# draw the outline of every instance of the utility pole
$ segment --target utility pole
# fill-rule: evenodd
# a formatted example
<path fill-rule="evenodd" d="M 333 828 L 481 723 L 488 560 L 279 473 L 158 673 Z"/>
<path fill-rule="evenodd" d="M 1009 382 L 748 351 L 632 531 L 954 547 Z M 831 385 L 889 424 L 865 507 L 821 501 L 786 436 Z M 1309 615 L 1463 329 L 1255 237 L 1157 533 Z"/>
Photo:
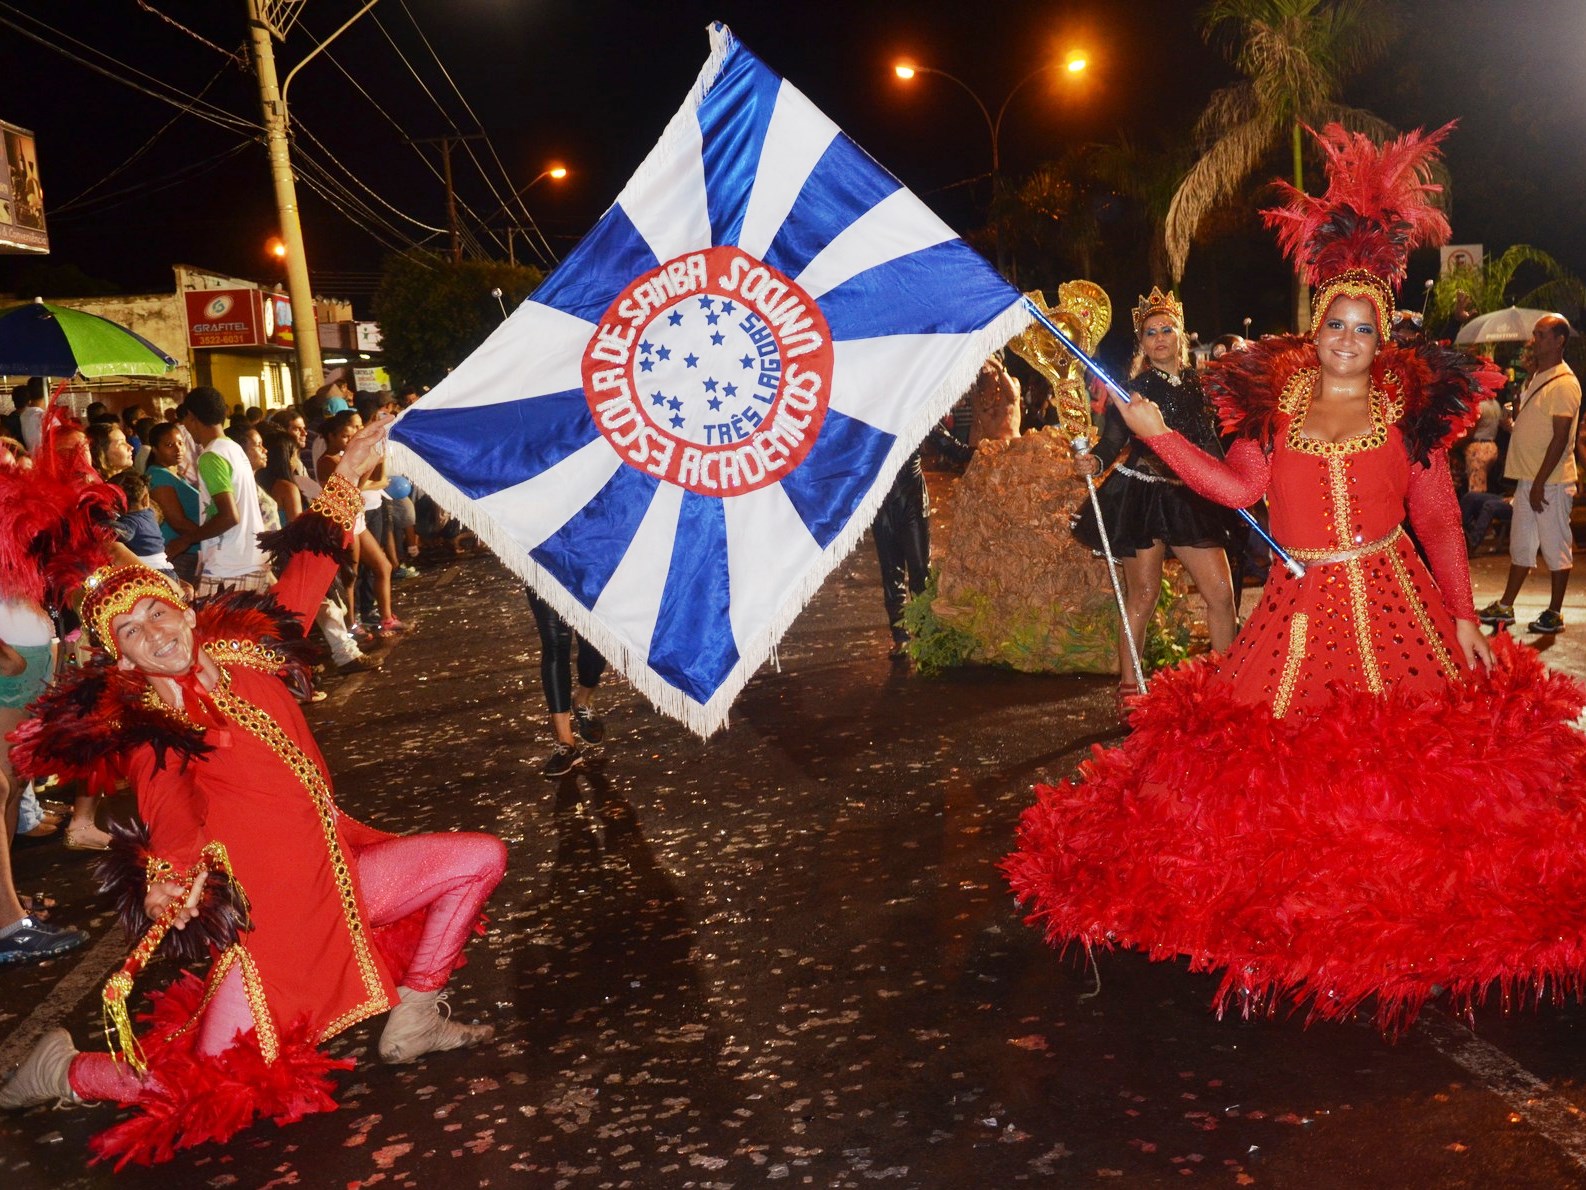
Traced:
<path fill-rule="evenodd" d="M 286 249 L 287 282 L 293 319 L 293 340 L 297 356 L 298 391 L 294 396 L 300 402 L 324 382 L 317 326 L 287 137 L 287 110 L 278 86 L 272 43 L 273 32 L 262 12 L 263 0 L 247 0 L 250 32 L 267 135 L 270 165 L 279 215 L 281 235 Z"/>
<path fill-rule="evenodd" d="M 459 133 L 433 138 L 409 138 L 411 143 L 417 145 L 437 144 L 441 146 L 443 174 L 443 180 L 445 187 L 451 258 L 454 265 L 462 261 L 462 249 L 451 163 L 451 148 L 453 143 L 485 139 L 484 133 L 464 134 Z"/>

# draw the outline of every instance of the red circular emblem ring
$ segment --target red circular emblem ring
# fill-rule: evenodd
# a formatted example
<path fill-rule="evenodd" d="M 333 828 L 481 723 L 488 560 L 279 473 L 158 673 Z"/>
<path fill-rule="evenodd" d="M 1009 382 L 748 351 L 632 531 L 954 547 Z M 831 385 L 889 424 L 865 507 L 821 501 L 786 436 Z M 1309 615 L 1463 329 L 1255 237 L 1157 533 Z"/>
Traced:
<path fill-rule="evenodd" d="M 829 399 L 833 352 L 829 327 L 817 304 L 787 276 L 736 247 L 722 246 L 681 255 L 632 280 L 604 313 L 582 356 L 582 376 L 586 397 L 598 430 L 629 465 L 694 492 L 715 496 L 739 495 L 779 481 L 799 465 L 820 432 Z"/>

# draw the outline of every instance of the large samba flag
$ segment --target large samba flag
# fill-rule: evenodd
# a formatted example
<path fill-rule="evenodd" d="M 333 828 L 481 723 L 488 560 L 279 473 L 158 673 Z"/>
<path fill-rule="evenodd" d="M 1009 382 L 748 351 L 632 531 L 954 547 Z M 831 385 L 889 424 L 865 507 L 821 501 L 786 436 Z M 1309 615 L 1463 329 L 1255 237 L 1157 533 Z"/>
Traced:
<path fill-rule="evenodd" d="M 983 359 L 1029 322 L 1018 292 L 796 90 L 716 24 L 710 57 L 683 106 L 612 207 L 544 283 L 453 373 L 401 417 L 392 433 L 394 464 L 464 522 L 658 706 L 703 735 L 724 725 L 732 701 L 821 582 L 863 535 L 903 461 L 973 379 Z"/>

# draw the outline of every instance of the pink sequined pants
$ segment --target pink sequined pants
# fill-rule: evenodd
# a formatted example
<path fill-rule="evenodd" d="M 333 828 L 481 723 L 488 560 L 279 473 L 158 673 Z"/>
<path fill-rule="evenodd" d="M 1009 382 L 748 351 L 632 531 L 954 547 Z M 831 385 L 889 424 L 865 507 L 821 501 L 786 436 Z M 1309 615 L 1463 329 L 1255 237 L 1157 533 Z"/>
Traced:
<path fill-rule="evenodd" d="M 356 870 L 371 926 L 376 928 L 396 922 L 414 912 L 425 909 L 424 928 L 401 984 L 418 992 L 443 988 L 484 904 L 504 873 L 507 853 L 498 838 L 480 833 L 435 833 L 394 838 L 359 851 Z M 240 969 L 233 967 L 204 1011 L 197 1044 L 198 1053 L 217 1054 L 231 1045 L 237 1035 L 253 1028 L 254 1022 L 243 988 Z M 126 1065 L 115 1061 L 108 1053 L 83 1053 L 72 1061 L 69 1077 L 74 1092 L 82 1099 L 133 1102 L 143 1089 L 142 1079 Z"/>

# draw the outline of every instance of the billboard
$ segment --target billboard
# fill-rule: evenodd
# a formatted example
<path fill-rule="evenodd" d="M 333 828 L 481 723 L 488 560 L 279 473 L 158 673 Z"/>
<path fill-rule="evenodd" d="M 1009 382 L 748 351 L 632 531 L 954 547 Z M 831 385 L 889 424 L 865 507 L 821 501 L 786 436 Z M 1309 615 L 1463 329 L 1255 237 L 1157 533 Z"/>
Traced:
<path fill-rule="evenodd" d="M 0 163 L 0 252 L 13 253 L 46 254 L 49 250 L 35 140 L 32 132 L 0 121 L 0 135 L 4 156 Z"/>
<path fill-rule="evenodd" d="M 189 346 L 196 348 L 207 348 L 241 346 L 258 346 L 263 344 L 260 292 L 254 289 L 204 289 L 184 292 Z"/>

